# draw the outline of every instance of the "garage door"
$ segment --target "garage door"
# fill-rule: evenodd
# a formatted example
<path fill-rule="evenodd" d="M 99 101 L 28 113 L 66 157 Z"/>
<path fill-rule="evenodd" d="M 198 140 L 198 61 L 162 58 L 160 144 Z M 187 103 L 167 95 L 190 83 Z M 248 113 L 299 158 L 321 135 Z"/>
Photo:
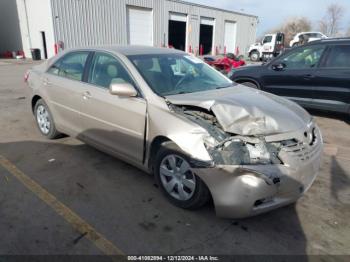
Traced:
<path fill-rule="evenodd" d="M 236 39 L 236 30 L 237 24 L 234 22 L 229 21 L 225 21 L 225 39 L 224 44 L 226 48 L 226 52 L 228 52 L 235 53 Z"/>
<path fill-rule="evenodd" d="M 151 9 L 138 8 L 134 7 L 127 7 L 128 35 L 128 44 L 135 45 L 146 45 L 153 46 L 153 13 Z"/>

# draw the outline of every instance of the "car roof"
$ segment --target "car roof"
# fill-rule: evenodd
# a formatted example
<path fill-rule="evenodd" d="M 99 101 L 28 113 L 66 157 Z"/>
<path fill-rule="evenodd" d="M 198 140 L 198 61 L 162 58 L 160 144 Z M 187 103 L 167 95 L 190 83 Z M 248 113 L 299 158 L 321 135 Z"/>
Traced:
<path fill-rule="evenodd" d="M 322 39 L 310 42 L 305 45 L 312 45 L 322 43 L 328 43 L 345 44 L 350 44 L 350 37 L 344 37 L 340 38 L 330 38 Z"/>
<path fill-rule="evenodd" d="M 157 54 L 185 54 L 183 51 L 171 48 L 164 48 L 147 46 L 135 45 L 106 45 L 104 46 L 98 46 L 84 47 L 71 49 L 68 51 L 89 50 L 97 50 L 115 52 L 122 54 L 126 56 L 132 55 L 136 55 Z"/>
<path fill-rule="evenodd" d="M 323 33 L 316 31 L 309 31 L 305 32 L 301 32 L 296 35 L 305 34 L 310 34 L 311 33 L 312 34 L 317 33 L 318 34 L 322 34 L 323 36 Z"/>

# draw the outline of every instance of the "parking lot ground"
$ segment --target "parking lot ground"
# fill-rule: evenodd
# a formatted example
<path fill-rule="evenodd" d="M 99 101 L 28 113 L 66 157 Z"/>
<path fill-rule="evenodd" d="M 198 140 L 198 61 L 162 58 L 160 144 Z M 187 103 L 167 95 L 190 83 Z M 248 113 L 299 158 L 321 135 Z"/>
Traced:
<path fill-rule="evenodd" d="M 321 115 L 317 112 L 316 119 L 324 135 L 325 147 L 322 168 L 320 174 L 311 188 L 296 204 L 258 216 L 241 220 L 223 219 L 215 216 L 213 206 L 209 204 L 197 211 L 188 211 L 177 208 L 169 204 L 155 185 L 152 177 L 137 169 L 123 162 L 69 137 L 51 141 L 45 139 L 39 134 L 29 107 L 29 90 L 23 82 L 23 74 L 33 64 L 26 62 L 0 61 L 0 155 L 8 162 L 0 161 L 0 254 L 104 254 L 115 248 L 127 254 L 231 254 L 271 254 L 350 255 L 350 125 L 342 117 L 331 115 Z M 44 201 L 48 197 L 54 197 L 55 201 Z M 102 247 L 107 243 L 111 243 L 110 249 Z M 64 205 L 66 209 L 61 210 L 56 206 Z M 25 179 L 19 179 L 17 174 L 22 174 Z M 346 261 L 347 257 L 334 257 Z M 69 219 L 73 215 L 76 219 Z"/>

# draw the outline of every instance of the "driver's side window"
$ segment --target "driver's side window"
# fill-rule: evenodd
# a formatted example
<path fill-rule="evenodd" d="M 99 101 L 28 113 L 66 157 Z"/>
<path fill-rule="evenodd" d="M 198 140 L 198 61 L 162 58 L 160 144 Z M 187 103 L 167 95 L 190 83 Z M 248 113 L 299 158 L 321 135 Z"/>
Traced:
<path fill-rule="evenodd" d="M 272 36 L 266 36 L 263 40 L 262 42 L 263 44 L 268 43 L 270 43 L 272 40 Z"/>
<path fill-rule="evenodd" d="M 295 50 L 295 51 L 283 57 L 279 62 L 280 63 L 284 64 L 285 69 L 307 69 L 317 67 L 318 64 L 321 58 L 325 48 L 324 46 L 308 46 L 303 48 Z"/>

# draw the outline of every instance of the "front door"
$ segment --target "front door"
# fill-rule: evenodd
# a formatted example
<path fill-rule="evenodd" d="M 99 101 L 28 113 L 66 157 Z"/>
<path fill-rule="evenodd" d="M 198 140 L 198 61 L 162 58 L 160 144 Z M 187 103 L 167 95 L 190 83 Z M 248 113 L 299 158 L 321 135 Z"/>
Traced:
<path fill-rule="evenodd" d="M 132 78 L 121 62 L 115 57 L 110 54 L 96 51 L 89 70 L 88 83 L 85 88 L 83 95 L 84 100 L 82 114 L 84 130 L 82 134 L 82 138 L 104 149 L 133 161 L 141 163 L 143 159 L 143 153 L 146 113 L 146 101 L 141 97 L 121 97 L 110 94 L 109 88 L 112 83 L 129 83 L 136 86 Z"/>
<path fill-rule="evenodd" d="M 323 54 L 325 48 L 324 46 L 314 45 L 315 46 L 310 46 L 298 48 L 291 52 L 284 55 L 280 58 L 273 61 L 271 63 L 268 67 L 266 74 L 262 78 L 264 90 L 278 95 L 287 97 L 301 104 L 311 103 L 313 98 L 313 94 L 316 84 L 316 76 L 315 76 L 319 62 Z"/>

